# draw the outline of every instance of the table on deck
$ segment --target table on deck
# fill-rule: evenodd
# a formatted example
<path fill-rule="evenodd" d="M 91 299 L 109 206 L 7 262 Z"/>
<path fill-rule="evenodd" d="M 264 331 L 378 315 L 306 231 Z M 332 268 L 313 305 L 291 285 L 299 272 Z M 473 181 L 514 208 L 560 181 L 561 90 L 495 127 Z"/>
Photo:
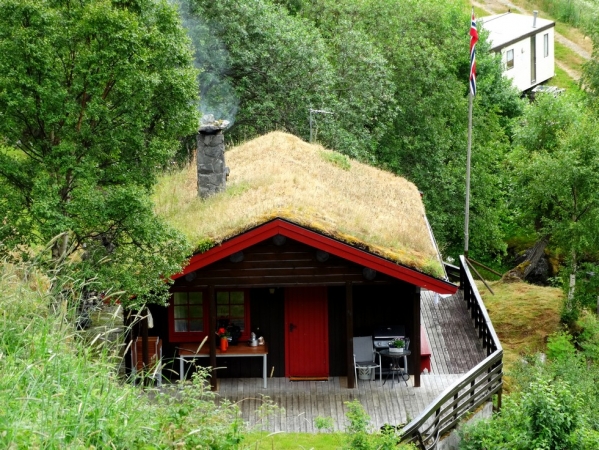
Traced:
<path fill-rule="evenodd" d="M 216 357 L 257 357 L 261 356 L 263 359 L 263 387 L 267 389 L 267 361 L 268 349 L 267 344 L 251 347 L 244 343 L 238 345 L 229 347 L 224 353 L 218 347 L 216 350 Z M 185 343 L 179 345 L 180 373 L 180 381 L 184 381 L 184 358 L 192 359 L 199 357 L 210 357 L 209 346 L 205 345 L 198 349 L 200 343 Z"/>
<path fill-rule="evenodd" d="M 401 378 L 407 385 L 407 381 L 409 378 L 407 362 L 407 356 L 411 355 L 411 351 L 407 350 L 400 352 L 390 352 L 389 349 L 384 349 L 379 351 L 380 355 L 387 358 L 391 359 L 392 363 L 391 364 L 392 388 L 394 384 L 395 375 L 398 374 L 398 384 Z M 403 367 L 400 366 L 400 360 L 403 360 Z M 385 382 L 387 381 L 388 375 L 386 376 Z"/>

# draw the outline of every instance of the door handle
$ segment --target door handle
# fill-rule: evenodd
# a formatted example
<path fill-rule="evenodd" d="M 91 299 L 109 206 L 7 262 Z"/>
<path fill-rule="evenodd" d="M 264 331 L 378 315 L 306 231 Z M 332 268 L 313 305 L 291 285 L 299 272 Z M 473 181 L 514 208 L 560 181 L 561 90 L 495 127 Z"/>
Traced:
<path fill-rule="evenodd" d="M 292 323 L 290 323 L 289 326 L 289 332 L 294 332 L 292 331 L 298 327 Z"/>

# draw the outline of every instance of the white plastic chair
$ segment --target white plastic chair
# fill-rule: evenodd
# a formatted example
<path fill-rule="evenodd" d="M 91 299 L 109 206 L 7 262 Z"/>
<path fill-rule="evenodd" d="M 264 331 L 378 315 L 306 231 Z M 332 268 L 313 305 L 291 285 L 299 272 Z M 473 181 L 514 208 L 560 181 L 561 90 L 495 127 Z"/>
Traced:
<path fill-rule="evenodd" d="M 358 373 L 358 369 L 367 369 L 371 371 L 371 381 L 375 379 L 376 371 L 377 367 L 379 371 L 379 381 L 382 387 L 382 368 L 380 355 L 374 349 L 373 340 L 372 336 L 366 336 L 362 337 L 353 337 L 353 348 L 354 366 L 356 385 L 357 387 Z"/>

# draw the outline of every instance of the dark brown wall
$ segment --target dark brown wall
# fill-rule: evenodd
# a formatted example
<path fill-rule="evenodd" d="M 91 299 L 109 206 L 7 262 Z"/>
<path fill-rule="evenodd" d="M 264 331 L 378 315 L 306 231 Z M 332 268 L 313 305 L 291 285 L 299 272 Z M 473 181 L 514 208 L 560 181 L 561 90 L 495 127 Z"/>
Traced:
<path fill-rule="evenodd" d="M 271 287 L 319 285 L 341 285 L 350 280 L 355 284 L 365 284 L 372 285 L 393 282 L 392 278 L 379 273 L 373 281 L 367 281 L 362 274 L 363 269 L 361 265 L 330 255 L 327 261 L 321 262 L 317 260 L 316 255 L 317 249 L 289 239 L 283 246 L 275 246 L 270 239 L 243 250 L 243 261 L 235 263 L 226 258 L 197 271 L 197 277 L 190 282 L 183 277 L 176 280 L 176 286 L 203 287 L 213 284 L 218 287 Z"/>
<path fill-rule="evenodd" d="M 285 374 L 284 292 L 284 286 L 321 285 L 328 286 L 330 376 L 343 376 L 347 374 L 346 338 L 345 281 L 352 281 L 354 300 L 354 336 L 371 335 L 376 326 L 404 324 L 409 337 L 414 333 L 411 321 L 414 286 L 378 273 L 374 281 L 367 281 L 362 274 L 363 266 L 330 255 L 327 261 L 321 262 L 316 259 L 316 249 L 289 239 L 283 246 L 276 246 L 270 239 L 244 250 L 243 262 L 233 263 L 227 258 L 197 271 L 195 279 L 188 281 L 183 277 L 176 280 L 176 287 L 203 288 L 211 284 L 220 287 L 250 288 L 250 308 L 251 330 L 260 333 L 269 345 L 268 366 L 268 377 L 274 366 L 274 376 L 281 377 Z M 262 377 L 262 358 L 223 358 L 217 360 L 219 366 L 227 368 L 219 371 L 218 377 Z M 176 345 L 168 342 L 168 320 L 165 308 L 152 307 L 156 327 L 151 333 L 163 336 L 164 358 L 176 358 Z M 208 357 L 197 361 L 208 365 Z M 178 371 L 178 361 L 174 368 Z"/>

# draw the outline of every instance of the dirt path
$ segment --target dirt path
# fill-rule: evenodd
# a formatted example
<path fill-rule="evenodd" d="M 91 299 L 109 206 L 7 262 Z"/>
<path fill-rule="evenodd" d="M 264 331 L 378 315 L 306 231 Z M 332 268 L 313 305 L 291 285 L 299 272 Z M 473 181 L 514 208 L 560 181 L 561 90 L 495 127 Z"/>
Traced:
<path fill-rule="evenodd" d="M 480 1 L 472 1 L 472 4 L 478 8 L 482 9 L 491 14 L 499 14 L 508 11 L 513 11 L 521 14 L 532 15 L 532 13 L 521 7 L 517 6 L 506 0 L 482 0 Z M 555 32 L 555 39 L 561 44 L 567 47 L 586 61 L 591 58 L 591 52 L 559 33 Z M 569 66 L 565 63 L 556 59 L 555 63 L 558 67 L 566 72 L 573 80 L 578 81 L 581 75 L 579 71 Z"/>

